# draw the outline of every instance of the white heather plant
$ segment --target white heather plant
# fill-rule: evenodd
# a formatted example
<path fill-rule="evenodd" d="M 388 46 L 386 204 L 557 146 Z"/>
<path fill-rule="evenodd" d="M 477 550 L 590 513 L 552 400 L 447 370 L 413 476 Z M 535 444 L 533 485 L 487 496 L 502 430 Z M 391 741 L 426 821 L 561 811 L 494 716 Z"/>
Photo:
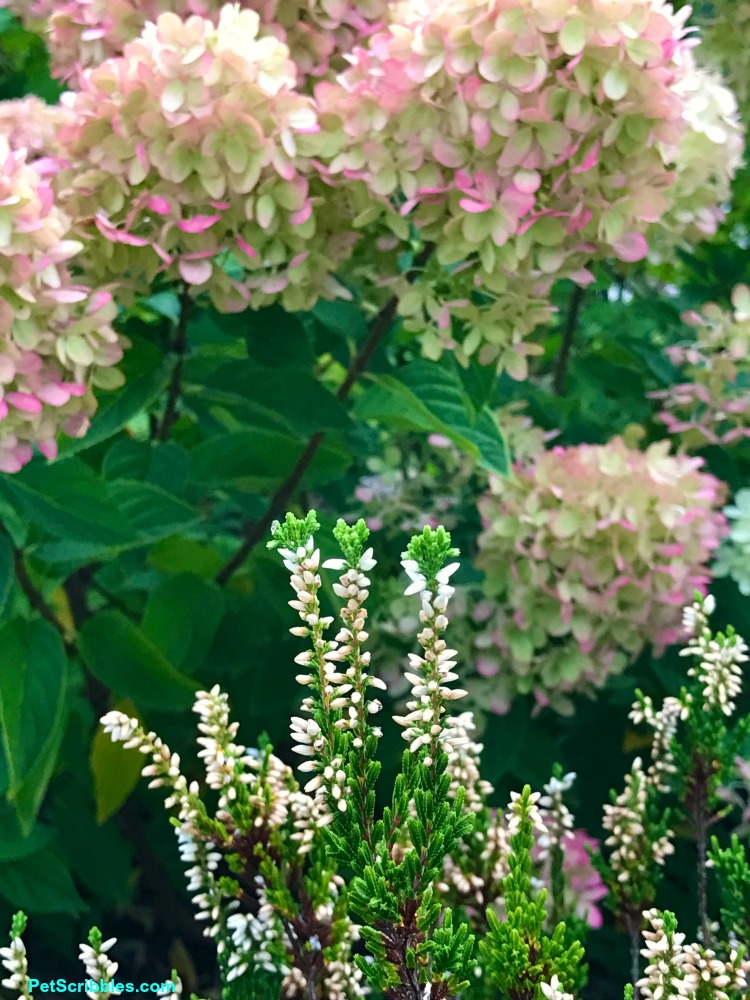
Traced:
<path fill-rule="evenodd" d="M 401 562 L 410 581 L 405 591 L 420 601 L 419 653 L 410 654 L 407 713 L 395 717 L 407 745 L 387 806 L 377 808 L 380 728 L 374 725 L 384 684 L 371 670 L 367 626 L 368 575 L 376 564 L 364 520 L 333 529 L 342 557 L 323 562 L 315 542 L 318 520 L 314 512 L 273 524 L 271 542 L 289 571 L 298 623 L 290 630 L 308 646 L 296 656 L 305 697 L 290 726 L 305 786 L 267 744 L 251 750 L 238 742 L 238 724 L 230 719 L 228 697 L 218 688 L 198 693 L 195 704 L 206 788 L 184 777 L 179 757 L 136 719 L 112 710 L 101 721 L 113 739 L 147 756 L 142 773 L 154 788 L 164 787 L 197 916 L 216 948 L 223 1000 L 448 1000 L 576 1000 L 587 983 L 582 940 L 592 922 L 566 861 L 567 846 L 576 839 L 575 820 L 565 799 L 577 777 L 557 764 L 543 791 L 513 792 L 505 814 L 488 805 L 494 789 L 482 776 L 472 713 L 451 714 L 451 703 L 461 698 L 454 652 L 446 642 L 456 551 L 445 528 L 426 528 L 411 540 Z M 696 660 L 680 697 L 667 697 L 659 709 L 640 691 L 630 719 L 654 730 L 651 764 L 635 760 L 622 792 L 605 809 L 608 857 L 594 859 L 610 890 L 609 904 L 631 934 L 633 975 L 624 997 L 742 1000 L 750 971 L 743 944 L 750 935 L 750 861 L 737 836 L 723 849 L 715 836 L 708 854 L 705 833 L 728 806 L 718 793 L 750 724 L 745 718 L 730 731 L 725 722 L 734 712 L 747 647 L 734 632 L 714 635 L 707 626 L 712 599 L 698 598 L 684 614 L 690 637 L 684 652 Z M 658 876 L 672 849 L 671 817 L 663 802 L 669 794 L 692 823 L 698 848 L 699 943 L 687 943 L 674 914 L 654 908 Z M 23 938 L 27 918 L 20 912 L 13 920 L 10 945 L 0 950 L 8 990 L 31 1000 L 30 970 Z M 79 955 L 89 979 L 110 983 L 117 975 L 116 942 L 93 928 Z M 340 626 L 322 609 L 323 569 L 337 571 Z M 717 875 L 722 920 L 708 920 L 707 864 Z M 601 898 L 587 874 L 588 904 Z"/>
<path fill-rule="evenodd" d="M 646 724 L 653 732 L 650 767 L 645 769 L 639 757 L 634 762 L 623 793 L 605 807 L 604 825 L 610 834 L 605 844 L 612 850 L 598 865 L 610 889 L 608 904 L 630 935 L 634 983 L 639 979 L 638 942 L 644 920 L 651 923 L 654 936 L 647 939 L 682 943 L 685 935 L 676 935 L 676 923 L 652 909 L 662 868 L 673 849 L 673 827 L 681 820 L 695 842 L 697 858 L 697 912 L 701 946 L 688 946 L 689 954 L 712 967 L 720 960 L 710 946 L 716 944 L 716 927 L 709 918 L 708 868 L 714 866 L 719 882 L 725 939 L 736 942 L 748 939 L 737 934 L 738 926 L 746 931 L 745 908 L 750 900 L 750 868 L 738 841 L 723 853 L 715 837 L 709 858 L 708 832 L 730 809 L 720 792 L 732 776 L 739 751 L 750 732 L 750 715 L 727 724 L 736 711 L 736 702 L 742 687 L 742 666 L 748 659 L 746 642 L 730 627 L 725 633 L 713 633 L 708 620 L 715 607 L 714 599 L 696 593 L 694 603 L 685 609 L 682 624 L 689 640 L 681 655 L 695 658 L 679 697 L 667 696 L 658 710 L 651 697 L 639 691 L 629 717 L 636 724 Z M 738 963 L 737 984 L 750 967 L 730 949 L 729 964 Z M 684 984 L 671 993 L 661 991 L 655 996 L 688 995 Z M 694 961 L 679 951 L 680 963 Z M 640 953 L 653 958 L 653 946 Z M 732 987 L 742 994 L 747 985 Z M 735 982 L 731 974 L 724 985 Z"/>

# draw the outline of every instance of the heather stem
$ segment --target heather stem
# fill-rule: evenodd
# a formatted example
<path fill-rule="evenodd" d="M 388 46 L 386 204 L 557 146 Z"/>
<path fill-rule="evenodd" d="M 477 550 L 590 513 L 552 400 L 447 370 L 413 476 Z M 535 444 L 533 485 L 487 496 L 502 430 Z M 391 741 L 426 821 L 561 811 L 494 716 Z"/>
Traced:
<path fill-rule="evenodd" d="M 701 813 L 696 824 L 696 836 L 697 858 L 699 923 L 702 936 L 702 943 L 706 948 L 710 947 L 710 927 L 708 917 L 707 863 L 707 825 L 705 809 Z"/>
<path fill-rule="evenodd" d="M 633 996 L 634 1000 L 639 1000 L 639 993 L 638 982 L 640 978 L 640 947 L 641 915 L 630 914 L 627 919 L 627 926 L 630 942 L 631 970 L 631 980 L 633 988 Z"/>

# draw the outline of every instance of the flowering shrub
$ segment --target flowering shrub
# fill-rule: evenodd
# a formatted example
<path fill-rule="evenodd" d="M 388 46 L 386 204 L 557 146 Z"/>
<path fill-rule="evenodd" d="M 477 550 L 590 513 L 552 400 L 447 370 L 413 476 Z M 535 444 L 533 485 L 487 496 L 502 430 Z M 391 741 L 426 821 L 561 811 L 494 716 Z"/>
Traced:
<path fill-rule="evenodd" d="M 726 531 L 726 522 L 719 510 L 724 488 L 713 476 L 700 472 L 701 459 L 669 455 L 666 443 L 651 445 L 644 453 L 627 447 L 620 438 L 601 446 L 556 447 L 517 467 L 512 479 L 492 481 L 491 492 L 479 502 L 485 530 L 479 540 L 479 564 L 486 572 L 485 593 L 499 605 L 486 626 L 485 658 L 497 660 L 513 672 L 507 683 L 511 690 L 534 693 L 543 705 L 549 700 L 561 710 L 571 705 L 565 693 L 601 686 L 609 675 L 620 672 L 649 642 L 662 649 L 678 637 L 679 608 L 696 587 L 704 587 L 709 578 L 707 563 Z"/>
<path fill-rule="evenodd" d="M 744 285 L 737 285 L 732 292 L 733 311 L 729 312 L 712 303 L 705 305 L 699 313 L 694 311 L 684 314 L 683 319 L 696 333 L 694 341 L 669 347 L 666 352 L 671 362 L 684 368 L 685 380 L 667 389 L 653 392 L 652 397 L 661 401 L 664 408 L 660 414 L 661 420 L 686 448 L 695 449 L 710 444 L 731 445 L 747 437 L 750 414 L 750 393 L 747 357 L 750 344 L 750 289 Z"/>
<path fill-rule="evenodd" d="M 606 901 L 630 935 L 633 966 L 636 971 L 640 928 L 657 918 L 651 932 L 645 932 L 646 941 L 659 943 L 640 952 L 649 960 L 665 949 L 665 924 L 652 908 L 666 857 L 674 852 L 672 821 L 682 819 L 696 845 L 699 927 L 705 954 L 694 953 L 692 945 L 680 952 L 684 934 L 669 940 L 678 956 L 671 976 L 686 976 L 688 991 L 702 968 L 723 979 L 725 985 L 744 992 L 750 965 L 734 944 L 744 938 L 748 926 L 742 901 L 747 899 L 750 869 L 735 837 L 730 850 L 722 851 L 714 836 L 709 853 L 708 830 L 722 817 L 724 797 L 721 789 L 734 769 L 736 753 L 750 731 L 750 715 L 727 722 L 735 714 L 742 687 L 742 668 L 749 658 L 747 644 L 731 627 L 724 633 L 714 633 L 708 625 L 715 601 L 697 594 L 694 603 L 684 609 L 683 626 L 689 640 L 681 655 L 695 658 L 679 697 L 667 696 L 657 710 L 652 698 L 639 691 L 629 717 L 636 724 L 645 724 L 652 730 L 651 763 L 646 771 L 638 757 L 626 779 L 626 790 L 605 807 L 605 826 L 611 834 L 606 843 L 612 850 L 608 858 L 597 861 L 610 891 Z M 708 864 L 717 869 L 724 906 L 722 912 L 731 947 L 720 950 L 727 966 L 710 947 L 716 928 L 708 919 Z M 648 996 L 658 995 L 648 977 L 665 971 L 656 964 L 647 967 L 643 986 Z M 676 805 L 665 808 L 665 796 L 670 796 Z"/>
<path fill-rule="evenodd" d="M 176 10 L 158 0 L 70 1 L 50 11 L 42 4 L 20 13 L 49 16 L 52 53 L 75 87 L 62 100 L 59 157 L 51 189 L 85 248 L 75 265 L 102 300 L 115 288 L 119 304 L 131 307 L 148 287 L 181 291 L 181 339 L 192 301 L 206 291 L 220 312 L 239 312 L 280 303 L 286 311 L 311 310 L 318 299 L 352 298 L 352 286 L 370 307 L 388 288 L 387 315 L 399 314 L 431 359 L 450 346 L 464 365 L 473 354 L 520 380 L 528 377 L 528 357 L 542 350 L 527 337 L 552 316 L 551 288 L 558 277 L 589 284 L 593 259 L 643 260 L 651 237 L 654 246 L 714 232 L 739 158 L 741 135 L 730 93 L 694 61 L 684 15 L 662 2 L 635 0 L 623 7 L 574 6 L 564 12 L 519 1 L 461 4 L 448 0 L 428 11 L 420 1 L 357 6 L 336 2 L 244 5 L 188 0 Z M 18 428 L 7 423 L 9 467 L 21 467 Z M 358 239 L 383 253 L 376 266 L 353 254 Z M 101 338 L 112 340 L 100 315 Z"/>
<path fill-rule="evenodd" d="M 700 306 L 746 280 L 750 206 L 738 168 L 741 134 L 734 102 L 697 45 L 696 15 L 659 0 L 396 0 L 242 0 L 67 0 L 0 3 L 0 369 L 0 913 L 29 912 L 27 943 L 40 975 L 73 975 L 64 951 L 95 922 L 108 931 L 84 944 L 84 964 L 162 980 L 174 960 L 187 992 L 233 1000 L 265 1000 L 399 994 L 405 1000 L 461 993 L 465 1000 L 564 1000 L 584 989 L 584 942 L 595 994 L 622 978 L 612 919 L 637 937 L 642 912 L 657 907 L 661 872 L 692 938 L 684 837 L 716 833 L 722 855 L 708 884 L 709 947 L 729 969 L 732 937 L 748 940 L 740 900 L 729 898 L 745 859 L 728 845 L 738 768 L 710 771 L 729 744 L 696 731 L 703 776 L 675 754 L 649 759 L 641 722 L 663 743 L 686 730 L 675 639 L 677 604 L 732 562 L 716 593 L 744 633 L 740 516 L 721 512 L 726 487 L 740 511 L 750 469 L 744 406 L 743 288 L 723 318 Z M 685 352 L 677 382 L 708 385 L 712 404 L 658 407 L 692 426 L 675 434 L 704 461 L 669 455 L 648 392 L 676 381 L 666 344 Z M 277 516 L 312 505 L 321 513 L 321 558 L 297 520 L 277 528 L 303 635 L 278 628 L 282 566 L 261 544 Z M 137 789 L 138 756 L 96 726 L 113 712 L 172 796 L 187 893 L 171 839 L 158 838 L 158 797 Z M 328 537 L 339 512 L 375 532 L 384 563 L 374 568 L 360 527 L 338 528 L 340 555 Z M 713 794 L 706 831 L 693 794 L 673 767 Z M 725 690 L 741 715 L 748 697 L 732 672 L 704 701 Z M 636 686 L 668 698 L 621 718 Z M 679 314 L 690 307 L 702 318 L 683 344 Z M 402 549 L 416 593 L 405 594 L 395 569 Z M 643 869 L 620 882 L 619 860 L 637 858 Z M 199 759 L 192 752 L 191 703 L 199 714 Z M 617 792 L 602 823 L 597 801 L 611 785 Z M 734 549 L 718 547 L 728 517 L 735 525 Z M 298 707 L 293 657 L 307 696 Z M 410 670 L 398 666 L 418 633 Z M 192 923 L 191 896 L 209 932 Z M 408 550 L 406 533 L 431 526 Z M 468 556 L 454 574 L 454 545 Z M 327 579 L 329 557 L 345 560 Z"/>
<path fill-rule="evenodd" d="M 375 694 L 385 686 L 370 670 L 366 607 L 374 558 L 364 521 L 334 528 L 342 556 L 322 562 L 312 534 L 318 527 L 315 513 L 274 523 L 272 542 L 289 572 L 299 624 L 290 630 L 308 646 L 295 657 L 306 694 L 290 726 L 301 772 L 311 776 L 304 789 L 269 746 L 253 751 L 238 743 L 238 724 L 230 720 L 228 698 L 218 687 L 197 694 L 198 740 L 211 809 L 198 782 L 187 780 L 179 756 L 135 718 L 114 709 L 101 720 L 113 740 L 144 754 L 151 788 L 165 788 L 191 893 L 205 936 L 214 941 L 225 997 L 352 1000 L 376 993 L 390 1000 L 479 999 L 498 994 L 542 1000 L 574 1000 L 586 982 L 583 948 L 577 936 L 605 891 L 588 865 L 582 893 L 564 859 L 575 823 L 564 799 L 575 777 L 558 766 L 543 792 L 514 791 L 505 816 L 487 806 L 491 785 L 482 778 L 471 713 L 451 714 L 450 703 L 461 698 L 452 651 L 445 641 L 456 551 L 442 526 L 413 537 L 401 561 L 420 605 L 419 654 L 412 654 L 406 676 L 414 691 L 407 716 L 395 718 L 407 743 L 389 805 L 375 809 L 381 730 L 371 722 L 383 707 Z M 651 767 L 635 762 L 623 793 L 605 808 L 609 855 L 595 858 L 610 887 L 607 903 L 626 919 L 633 951 L 633 981 L 624 994 L 632 1000 L 635 985 L 648 997 L 678 996 L 693 1000 L 739 1000 L 746 992 L 750 961 L 745 956 L 750 863 L 736 836 L 726 849 L 714 838 L 709 856 L 719 878 L 723 920 L 708 928 L 706 904 L 707 832 L 730 755 L 750 729 L 750 715 L 730 730 L 723 721 L 734 713 L 747 646 L 732 631 L 714 636 L 707 624 L 712 602 L 698 598 L 683 615 L 690 637 L 684 653 L 696 659 L 679 699 L 669 696 L 659 710 L 641 692 L 630 717 L 654 729 Z M 673 791 L 692 822 L 698 847 L 700 943 L 686 943 L 673 913 L 654 908 L 652 868 L 662 866 L 671 849 L 668 812 L 656 819 L 659 797 Z M 26 1000 L 30 995 L 30 970 L 23 936 L 27 918 L 19 912 L 13 920 L 10 946 L 0 950 L 7 986 Z M 95 928 L 79 954 L 100 993 L 118 972 L 115 945 Z M 341 625 L 334 639 L 328 637 L 334 618 L 321 612 L 322 567 L 339 573 L 334 589 Z M 541 863 L 547 887 L 532 875 Z"/>

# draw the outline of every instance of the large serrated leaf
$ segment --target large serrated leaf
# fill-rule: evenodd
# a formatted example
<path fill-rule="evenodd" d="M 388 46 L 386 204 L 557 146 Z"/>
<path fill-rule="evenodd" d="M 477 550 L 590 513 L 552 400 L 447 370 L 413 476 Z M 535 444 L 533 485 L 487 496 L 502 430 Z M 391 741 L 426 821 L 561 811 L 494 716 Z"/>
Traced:
<path fill-rule="evenodd" d="M 509 464 L 508 453 L 502 433 L 493 412 L 486 404 L 476 410 L 459 374 L 451 364 L 443 365 L 417 360 L 405 366 L 397 374 L 372 377 L 374 383 L 355 404 L 355 416 L 360 419 L 382 422 L 393 426 L 446 436 L 459 448 L 476 460 L 481 467 L 500 475 L 507 475 Z"/>

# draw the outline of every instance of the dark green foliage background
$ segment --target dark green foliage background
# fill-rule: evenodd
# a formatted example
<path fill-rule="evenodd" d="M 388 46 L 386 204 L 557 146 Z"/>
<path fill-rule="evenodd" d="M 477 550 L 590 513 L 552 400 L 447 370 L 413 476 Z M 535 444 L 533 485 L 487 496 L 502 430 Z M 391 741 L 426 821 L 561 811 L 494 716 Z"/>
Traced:
<path fill-rule="evenodd" d="M 745 170 L 736 180 L 734 208 L 716 238 L 660 267 L 600 268 L 580 312 L 563 393 L 551 389 L 574 290 L 566 282 L 554 289 L 559 319 L 537 336 L 544 349 L 529 383 L 520 385 L 480 368 L 461 371 L 449 355 L 436 365 L 419 361 L 419 347 L 395 325 L 345 404 L 333 395 L 353 357 L 368 335 L 368 319 L 355 303 L 322 303 L 310 314 L 295 317 L 274 309 L 223 318 L 201 305 L 191 316 L 182 410 L 167 442 L 152 436 L 174 364 L 170 349 L 180 303 L 172 289 L 156 289 L 117 320 L 130 340 L 124 388 L 103 396 L 91 432 L 83 441 L 67 441 L 56 464 L 37 460 L 17 475 L 0 478 L 0 705 L 3 737 L 0 776 L 0 927 L 18 906 L 30 913 L 29 951 L 36 976 L 78 976 L 77 945 L 93 922 L 119 939 L 120 978 L 158 980 L 177 964 L 189 989 L 208 989 L 213 981 L 213 956 L 192 917 L 177 853 L 157 792 L 148 792 L 124 760 L 95 741 L 97 716 L 125 700 L 182 756 L 190 776 L 196 776 L 192 692 L 219 682 L 230 694 L 243 741 L 252 745 L 264 731 L 282 756 L 289 756 L 288 717 L 299 701 L 293 658 L 299 646 L 288 634 L 287 579 L 277 560 L 259 544 L 225 587 L 213 578 L 237 549 L 243 526 L 261 516 L 315 431 L 327 436 L 293 500 L 300 507 L 317 506 L 326 539 L 339 512 L 358 513 L 354 493 L 368 457 L 381 452 L 383 429 L 406 450 L 423 448 L 428 432 L 447 434 L 479 463 L 476 487 L 508 462 L 504 443 L 487 414 L 513 399 L 524 399 L 537 424 L 561 430 L 560 443 L 602 442 L 638 423 L 649 440 L 662 436 L 648 392 L 672 383 L 677 377 L 661 348 L 687 335 L 679 314 L 710 299 L 726 304 L 734 283 L 749 280 L 750 188 Z M 618 786 L 637 746 L 625 720 L 636 685 L 657 696 L 678 690 L 685 664 L 673 651 L 658 662 L 646 655 L 594 701 L 580 700 L 574 717 L 536 716 L 522 698 L 505 717 L 487 716 L 484 773 L 495 785 L 500 806 L 525 782 L 541 787 L 556 760 L 579 775 L 573 802 L 579 824 L 599 836 L 601 808 L 611 786 Z M 55 100 L 43 43 L 0 10 L 0 99 L 31 92 Z M 614 997 L 627 977 L 627 942 L 608 925 L 590 938 L 591 996 Z M 691 845 L 682 840 L 667 873 L 661 904 L 675 909 L 690 932 L 695 928 Z M 736 489 L 750 482 L 750 443 L 729 450 L 707 449 L 706 466 Z M 718 618 L 750 636 L 750 604 L 729 581 L 716 584 Z M 458 582 L 476 578 L 470 565 L 480 521 L 472 501 L 453 535 L 465 558 Z M 396 574 L 406 535 L 386 531 L 375 535 L 380 577 Z M 388 786 L 398 762 L 400 733 L 386 722 L 384 784 Z M 30 599 L 35 592 L 67 628 L 67 644 Z M 435 481 L 435 492 L 451 493 L 451 483 Z M 385 592 L 373 586 L 374 611 Z M 19 560 L 32 586 L 21 586 Z"/>

